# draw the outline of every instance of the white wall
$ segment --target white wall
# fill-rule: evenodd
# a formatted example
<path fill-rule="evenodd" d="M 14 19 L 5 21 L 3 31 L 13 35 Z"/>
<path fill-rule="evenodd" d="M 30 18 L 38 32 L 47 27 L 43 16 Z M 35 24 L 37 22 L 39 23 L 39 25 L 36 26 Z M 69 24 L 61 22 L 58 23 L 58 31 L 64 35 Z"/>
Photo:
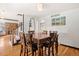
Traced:
<path fill-rule="evenodd" d="M 71 10 L 59 13 L 61 15 L 66 16 L 66 25 L 58 26 L 52 26 L 51 23 L 51 15 L 50 15 L 40 18 L 40 20 L 45 20 L 46 30 L 50 31 L 51 29 L 51 31 L 56 30 L 58 31 L 59 35 L 59 42 L 63 44 L 69 45 L 74 47 L 78 47 L 79 49 L 79 25 L 78 27 L 79 23 L 79 9 L 73 9 L 75 10 Z"/>

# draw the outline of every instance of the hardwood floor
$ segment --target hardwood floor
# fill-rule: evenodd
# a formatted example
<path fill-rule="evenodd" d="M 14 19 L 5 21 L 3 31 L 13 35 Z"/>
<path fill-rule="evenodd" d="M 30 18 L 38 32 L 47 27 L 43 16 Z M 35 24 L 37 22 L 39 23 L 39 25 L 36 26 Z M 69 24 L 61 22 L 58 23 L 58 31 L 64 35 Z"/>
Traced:
<path fill-rule="evenodd" d="M 10 41 L 10 39 L 8 35 L 6 36 L 0 37 L 0 56 L 19 56 L 20 54 L 20 45 L 11 46 L 10 43 L 9 39 Z M 59 50 L 58 55 L 61 56 L 79 56 L 79 50 L 77 49 L 72 48 L 65 46 L 61 45 L 60 44 L 58 48 L 59 48 L 58 52 Z"/>

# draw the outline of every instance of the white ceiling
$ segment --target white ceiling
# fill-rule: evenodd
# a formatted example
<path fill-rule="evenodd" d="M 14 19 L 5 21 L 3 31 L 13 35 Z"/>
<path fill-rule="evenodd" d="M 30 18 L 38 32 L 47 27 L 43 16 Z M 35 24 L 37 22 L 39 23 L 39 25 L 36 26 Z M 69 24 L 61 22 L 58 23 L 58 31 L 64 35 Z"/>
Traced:
<path fill-rule="evenodd" d="M 79 3 L 46 3 L 42 4 L 44 5 L 44 7 L 43 11 L 38 11 L 37 8 L 37 3 L 29 3 L 31 4 L 27 3 L 29 4 L 25 3 L 27 4 L 21 3 L 0 3 L 0 15 L 1 13 L 4 17 L 4 15 L 7 17 L 13 16 L 11 17 L 16 18 L 18 13 L 24 13 L 26 15 L 31 16 L 35 16 L 39 17 L 47 15 L 53 13 L 51 14 L 55 13 L 59 12 L 57 13 L 61 12 L 74 9 L 79 8 Z"/>

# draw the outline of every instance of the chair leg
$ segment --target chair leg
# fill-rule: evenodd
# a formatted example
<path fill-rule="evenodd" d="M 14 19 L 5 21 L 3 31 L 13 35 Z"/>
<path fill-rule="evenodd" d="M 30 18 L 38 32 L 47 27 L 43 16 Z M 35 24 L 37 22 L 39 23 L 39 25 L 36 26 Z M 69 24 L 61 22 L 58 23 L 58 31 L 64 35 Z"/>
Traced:
<path fill-rule="evenodd" d="M 24 48 L 24 55 L 25 57 L 26 49 L 26 45 Z"/>
<path fill-rule="evenodd" d="M 45 56 L 46 54 L 46 46 L 45 48 Z"/>
<path fill-rule="evenodd" d="M 32 56 L 34 56 L 34 51 L 32 51 Z"/>
<path fill-rule="evenodd" d="M 27 50 L 27 57 L 28 55 L 28 48 Z"/>
<path fill-rule="evenodd" d="M 55 45 L 56 55 L 58 55 L 58 43 L 57 41 Z"/>
<path fill-rule="evenodd" d="M 23 45 L 21 45 L 20 55 L 20 57 L 23 51 Z"/>
<path fill-rule="evenodd" d="M 41 49 L 42 51 L 41 52 L 43 57 L 43 47 Z"/>
<path fill-rule="evenodd" d="M 48 47 L 48 56 L 50 56 L 50 47 Z"/>
<path fill-rule="evenodd" d="M 52 46 L 52 54 L 54 57 L 54 43 Z"/>

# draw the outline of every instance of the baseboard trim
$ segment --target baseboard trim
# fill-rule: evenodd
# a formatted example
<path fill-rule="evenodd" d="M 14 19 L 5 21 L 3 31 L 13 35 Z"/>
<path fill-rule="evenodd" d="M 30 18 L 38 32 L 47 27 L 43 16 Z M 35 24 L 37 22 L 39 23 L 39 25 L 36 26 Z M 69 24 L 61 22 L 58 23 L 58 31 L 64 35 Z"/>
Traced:
<path fill-rule="evenodd" d="M 72 48 L 77 49 L 79 50 L 79 48 L 77 47 L 70 46 L 65 44 L 59 44 L 61 45 Z"/>

